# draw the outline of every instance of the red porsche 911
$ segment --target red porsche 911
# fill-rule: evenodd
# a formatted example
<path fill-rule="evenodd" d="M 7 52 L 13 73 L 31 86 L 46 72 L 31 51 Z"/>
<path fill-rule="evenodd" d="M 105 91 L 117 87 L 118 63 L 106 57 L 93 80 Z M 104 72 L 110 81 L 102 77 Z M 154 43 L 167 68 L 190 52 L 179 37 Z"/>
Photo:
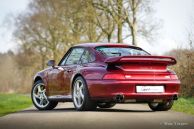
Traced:
<path fill-rule="evenodd" d="M 48 61 L 47 65 L 51 67 L 39 72 L 35 75 L 31 95 L 33 103 L 38 110 L 50 110 L 56 107 L 59 102 L 73 102 L 76 109 L 81 111 L 88 110 L 94 110 L 97 106 L 100 108 L 111 108 L 117 103 L 128 103 L 132 102 L 143 103 L 147 103 L 152 110 L 157 111 L 166 111 L 172 108 L 174 100 L 177 100 L 180 83 L 175 73 L 166 67 L 176 64 L 176 60 L 172 57 L 162 56 L 153 56 L 139 47 L 131 46 L 124 44 L 113 44 L 109 43 L 105 44 L 101 43 L 86 43 L 71 47 L 58 64 L 53 60 Z"/>

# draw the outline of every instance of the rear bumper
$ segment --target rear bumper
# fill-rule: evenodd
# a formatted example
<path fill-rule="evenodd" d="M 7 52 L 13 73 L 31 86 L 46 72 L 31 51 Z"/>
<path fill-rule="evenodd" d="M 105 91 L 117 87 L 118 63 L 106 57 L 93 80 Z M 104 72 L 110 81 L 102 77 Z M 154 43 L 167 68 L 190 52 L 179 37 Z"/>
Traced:
<path fill-rule="evenodd" d="M 178 92 L 180 87 L 180 82 L 179 80 L 161 81 L 140 81 L 118 80 L 86 80 L 88 87 L 89 92 L 92 99 L 97 100 L 114 100 L 117 95 L 123 95 L 125 100 L 131 99 L 135 99 L 137 101 L 152 101 L 155 99 L 163 99 L 161 100 L 173 99 L 174 96 L 178 96 Z M 165 91 L 164 93 L 137 93 L 136 90 L 136 85 L 164 85 Z"/>

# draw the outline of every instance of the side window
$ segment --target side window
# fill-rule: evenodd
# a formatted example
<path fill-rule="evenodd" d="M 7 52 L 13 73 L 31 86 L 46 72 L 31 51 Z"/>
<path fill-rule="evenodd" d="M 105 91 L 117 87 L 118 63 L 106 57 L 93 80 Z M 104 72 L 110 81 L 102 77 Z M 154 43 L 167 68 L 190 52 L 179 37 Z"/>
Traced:
<path fill-rule="evenodd" d="M 82 64 L 93 62 L 95 59 L 94 55 L 87 50 L 86 50 L 82 56 L 81 59 Z"/>
<path fill-rule="evenodd" d="M 81 56 L 82 56 L 82 55 L 84 51 L 84 49 L 82 48 L 73 48 L 73 49 L 67 58 L 65 64 L 68 65 L 78 64 L 79 61 Z"/>
<path fill-rule="evenodd" d="M 59 65 L 62 66 L 64 66 L 66 61 L 68 57 L 71 53 L 70 51 L 65 57 L 65 58 L 62 59 Z"/>

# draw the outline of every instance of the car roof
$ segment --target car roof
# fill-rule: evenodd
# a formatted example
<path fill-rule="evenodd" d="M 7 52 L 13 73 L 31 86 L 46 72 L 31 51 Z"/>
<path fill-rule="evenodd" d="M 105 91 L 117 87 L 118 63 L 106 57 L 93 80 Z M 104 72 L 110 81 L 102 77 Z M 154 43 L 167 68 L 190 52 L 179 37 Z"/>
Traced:
<path fill-rule="evenodd" d="M 83 43 L 81 44 L 76 45 L 73 47 L 88 47 L 93 48 L 103 46 L 119 47 L 128 47 L 137 48 L 141 49 L 141 48 L 131 45 L 120 43 Z"/>

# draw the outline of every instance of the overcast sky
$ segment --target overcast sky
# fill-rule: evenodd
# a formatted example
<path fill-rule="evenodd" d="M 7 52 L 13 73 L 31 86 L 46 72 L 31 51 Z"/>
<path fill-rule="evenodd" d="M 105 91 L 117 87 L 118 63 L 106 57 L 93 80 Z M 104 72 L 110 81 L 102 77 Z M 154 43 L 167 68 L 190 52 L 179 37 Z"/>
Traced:
<path fill-rule="evenodd" d="M 194 0 L 161 0 L 158 2 L 156 2 L 154 7 L 156 10 L 155 17 L 161 19 L 163 24 L 160 30 L 159 31 L 159 35 L 157 38 L 156 43 L 153 44 L 153 46 L 141 43 L 141 46 L 153 53 L 161 54 L 174 48 L 184 47 L 186 46 L 182 43 L 186 40 L 187 36 L 187 32 L 190 28 L 189 27 L 191 26 L 191 22 L 192 16 L 194 18 Z M 193 20 L 194 23 L 194 19 Z"/>
<path fill-rule="evenodd" d="M 157 36 L 156 43 L 149 45 L 149 44 L 142 41 L 139 42 L 139 46 L 146 49 L 148 51 L 152 53 L 159 54 L 161 54 L 174 48 L 181 47 L 185 47 L 183 46 L 185 45 L 181 43 L 185 40 L 186 35 L 186 31 L 191 23 L 191 16 L 193 16 L 194 18 L 194 1 L 192 0 L 160 0 L 157 2 L 155 2 L 154 7 L 156 11 L 154 15 L 156 16 L 154 17 L 161 19 L 162 23 L 162 27 L 159 31 L 159 36 Z M 0 52 L 5 52 L 10 49 L 15 50 L 16 48 L 16 43 L 13 42 L 12 37 L 11 35 L 14 28 L 14 26 L 7 26 L 9 21 L 9 17 L 8 17 L 10 14 L 14 16 L 24 11 L 25 11 L 30 0 L 0 0 Z"/>
<path fill-rule="evenodd" d="M 13 24 L 12 26 L 10 26 L 9 21 L 11 20 L 10 16 L 16 16 L 20 13 L 24 11 L 27 7 L 30 0 L 0 0 L 0 52 L 5 52 L 9 50 L 9 49 L 14 50 L 16 49 L 16 46 L 17 44 L 13 42 L 12 33 L 14 28 Z"/>

